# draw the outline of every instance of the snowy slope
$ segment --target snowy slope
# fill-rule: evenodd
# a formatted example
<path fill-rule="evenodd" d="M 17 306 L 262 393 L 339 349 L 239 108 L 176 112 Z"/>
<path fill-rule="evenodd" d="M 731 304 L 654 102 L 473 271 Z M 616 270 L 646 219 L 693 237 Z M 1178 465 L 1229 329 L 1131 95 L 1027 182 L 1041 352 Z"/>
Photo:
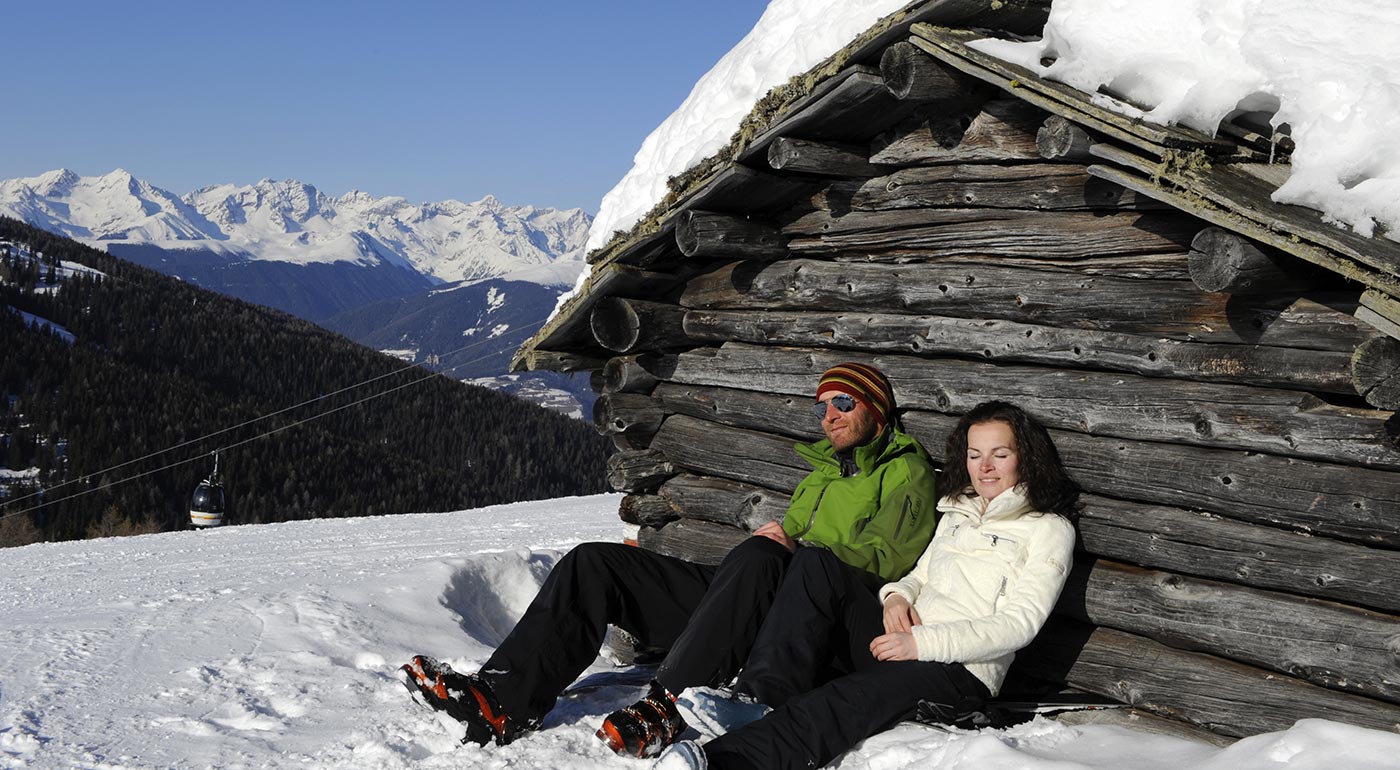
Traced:
<path fill-rule="evenodd" d="M 645 768 L 647 763 L 612 756 L 591 734 L 604 714 L 640 695 L 640 688 L 612 687 L 562 701 L 540 732 L 505 748 L 460 746 L 460 729 L 412 703 L 391 672 L 411 653 L 428 650 L 467 670 L 484 660 L 524 608 L 561 550 L 583 540 L 618 540 L 617 496 L 522 503 L 456 513 L 313 521 L 0 549 L 0 768 L 288 768 L 354 770 L 478 767 L 551 770 L 558 768 Z M 908 724 L 876 737 L 843 758 L 838 767 L 865 770 L 930 767 L 952 770 L 1184 770 L 1322 770 L 1396 767 L 1400 736 L 1314 720 L 1224 749 L 1112 727 L 1071 727 L 1039 720 L 1009 730 L 956 735 Z"/>
<path fill-rule="evenodd" d="M 591 220 L 581 209 L 561 210 L 505 206 L 491 196 L 470 204 L 452 200 L 414 205 L 399 197 L 377 198 L 357 190 L 334 198 L 303 182 L 263 180 L 251 186 L 215 185 L 179 197 L 119 170 L 99 177 L 83 177 L 62 169 L 34 177 L 0 181 L 0 213 L 99 247 L 110 243 L 150 244 L 169 249 L 197 250 L 242 259 L 269 260 L 300 265 L 341 262 L 407 267 L 440 283 L 509 276 L 546 285 L 570 285 L 582 267 L 581 252 Z"/>

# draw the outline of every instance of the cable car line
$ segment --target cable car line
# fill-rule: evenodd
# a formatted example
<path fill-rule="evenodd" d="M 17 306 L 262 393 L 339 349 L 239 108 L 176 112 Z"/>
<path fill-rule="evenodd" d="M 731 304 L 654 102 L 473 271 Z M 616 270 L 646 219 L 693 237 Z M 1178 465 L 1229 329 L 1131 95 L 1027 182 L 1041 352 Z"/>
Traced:
<path fill-rule="evenodd" d="M 284 413 L 366 385 L 396 374 L 420 367 L 411 364 L 394 371 L 297 404 L 187 441 L 105 469 L 88 473 L 45 490 L 41 490 L 5 503 L 6 507 L 27 499 L 143 461 Z M 215 449 L 215 453 L 230 450 L 349 408 L 437 377 L 442 377 L 451 372 L 490 357 L 489 355 L 469 360 L 440 371 L 430 371 L 425 376 L 364 397 L 357 400 Z M 0 515 L 0 521 L 138 479 L 205 458 L 209 453 L 201 454 L 172 462 L 166 465 L 55 499 L 45 501 L 30 507 Z M 451 355 L 481 345 L 497 337 L 491 337 L 439 355 Z M 532 330 L 544 324 L 543 320 L 512 330 L 509 334 Z"/>

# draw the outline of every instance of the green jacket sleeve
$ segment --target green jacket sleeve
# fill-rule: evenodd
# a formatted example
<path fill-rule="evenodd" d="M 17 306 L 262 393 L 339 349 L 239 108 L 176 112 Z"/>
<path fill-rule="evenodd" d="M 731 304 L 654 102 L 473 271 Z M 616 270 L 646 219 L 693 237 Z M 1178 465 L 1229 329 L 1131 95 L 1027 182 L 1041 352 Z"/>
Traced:
<path fill-rule="evenodd" d="M 844 562 L 878 576 L 885 582 L 894 582 L 909 572 L 923 553 L 931 539 L 936 525 L 936 497 L 932 470 L 925 462 L 914 460 L 905 462 L 908 473 L 908 480 L 881 491 L 880 503 L 875 515 L 866 520 L 853 535 L 849 543 L 822 543 Z"/>

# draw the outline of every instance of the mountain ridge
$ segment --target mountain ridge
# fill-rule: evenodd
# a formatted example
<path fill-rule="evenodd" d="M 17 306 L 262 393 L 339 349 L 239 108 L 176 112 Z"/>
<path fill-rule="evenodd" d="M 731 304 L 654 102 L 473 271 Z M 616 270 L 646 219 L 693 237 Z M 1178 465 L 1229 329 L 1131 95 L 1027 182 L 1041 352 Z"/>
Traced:
<path fill-rule="evenodd" d="M 435 284 L 501 278 L 565 287 L 571 285 L 584 264 L 582 250 L 592 219 L 584 210 L 505 205 L 490 194 L 473 203 L 451 200 L 414 204 L 399 196 L 376 197 L 356 189 L 333 197 L 302 181 L 263 179 L 251 185 L 213 184 L 179 196 L 118 169 L 104 175 L 85 177 L 63 168 L 35 176 L 0 181 L 0 213 L 100 248 L 112 243 L 156 246 L 169 250 L 202 250 L 243 260 L 277 261 L 298 264 L 352 262 L 367 266 L 386 264 L 414 270 Z"/>

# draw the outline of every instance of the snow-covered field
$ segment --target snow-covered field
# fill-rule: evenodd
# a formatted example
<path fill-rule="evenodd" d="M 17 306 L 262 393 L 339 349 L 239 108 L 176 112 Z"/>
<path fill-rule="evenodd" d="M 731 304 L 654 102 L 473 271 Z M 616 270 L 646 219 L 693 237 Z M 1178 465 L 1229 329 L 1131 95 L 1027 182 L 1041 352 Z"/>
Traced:
<path fill-rule="evenodd" d="M 413 703 L 394 676 L 396 666 L 414 652 L 435 653 L 466 670 L 483 661 L 526 605 L 559 553 L 582 540 L 621 538 L 616 495 L 516 504 L 456 513 L 303 522 L 0 549 L 0 768 L 365 768 L 644 768 L 649 763 L 615 757 L 591 736 L 603 714 L 636 698 L 641 688 L 608 687 L 562 701 L 541 731 L 505 748 L 459 745 L 460 730 Z M 838 767 L 877 770 L 921 767 L 991 770 L 1180 770 L 1325 770 L 1400 767 L 1400 736 L 1308 720 L 1286 732 L 1253 738 L 1225 749 L 1108 726 L 1071 727 L 1039 720 L 1010 730 L 956 735 L 910 724 L 873 738 L 845 757 Z"/>

